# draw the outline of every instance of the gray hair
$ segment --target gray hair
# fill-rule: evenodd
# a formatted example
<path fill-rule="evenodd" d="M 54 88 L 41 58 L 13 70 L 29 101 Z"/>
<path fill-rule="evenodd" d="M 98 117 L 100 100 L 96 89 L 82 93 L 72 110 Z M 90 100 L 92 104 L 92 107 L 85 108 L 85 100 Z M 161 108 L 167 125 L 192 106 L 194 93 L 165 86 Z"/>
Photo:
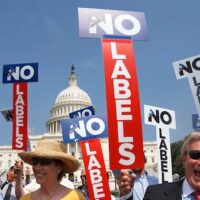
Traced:
<path fill-rule="evenodd" d="M 200 141 L 200 131 L 195 131 L 193 132 L 187 136 L 185 137 L 184 142 L 181 148 L 181 154 L 182 160 L 187 153 L 188 153 L 187 149 L 188 145 L 189 145 L 197 141 Z"/>

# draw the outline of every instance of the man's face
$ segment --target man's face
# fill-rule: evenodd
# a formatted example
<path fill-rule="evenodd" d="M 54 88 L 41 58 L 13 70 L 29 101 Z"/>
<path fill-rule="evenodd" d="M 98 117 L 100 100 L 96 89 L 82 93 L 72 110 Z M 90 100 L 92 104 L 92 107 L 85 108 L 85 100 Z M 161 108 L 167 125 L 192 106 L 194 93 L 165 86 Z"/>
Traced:
<path fill-rule="evenodd" d="M 200 141 L 197 141 L 191 144 L 187 147 L 188 154 L 183 158 L 183 162 L 185 169 L 185 175 L 188 181 L 193 188 L 200 191 L 200 159 L 198 159 L 198 155 L 200 155 L 200 148 Z M 196 156 L 194 155 L 196 157 L 191 158 L 193 154 L 191 153 L 195 153 L 194 151 L 192 152 L 192 150 L 198 150 L 199 152 L 197 152 L 196 151 Z M 191 154 L 191 156 L 189 155 Z M 189 153 L 190 151 L 190 154 Z"/>
<path fill-rule="evenodd" d="M 7 173 L 7 181 L 11 182 L 15 180 L 15 176 L 14 169 L 10 169 Z"/>

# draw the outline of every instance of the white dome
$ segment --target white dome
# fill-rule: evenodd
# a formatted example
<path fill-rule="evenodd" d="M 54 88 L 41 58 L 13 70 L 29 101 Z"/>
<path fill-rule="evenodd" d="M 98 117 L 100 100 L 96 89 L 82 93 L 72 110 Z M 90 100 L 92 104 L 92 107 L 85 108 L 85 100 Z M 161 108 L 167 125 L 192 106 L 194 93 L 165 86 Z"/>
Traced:
<path fill-rule="evenodd" d="M 86 103 L 90 103 L 91 105 L 91 100 L 87 93 L 83 90 L 81 89 L 76 85 L 72 85 L 68 87 L 67 88 L 60 92 L 56 98 L 55 102 L 56 106 L 57 104 L 61 104 L 66 103 L 70 101 L 78 101 L 84 103 L 84 102 Z"/>

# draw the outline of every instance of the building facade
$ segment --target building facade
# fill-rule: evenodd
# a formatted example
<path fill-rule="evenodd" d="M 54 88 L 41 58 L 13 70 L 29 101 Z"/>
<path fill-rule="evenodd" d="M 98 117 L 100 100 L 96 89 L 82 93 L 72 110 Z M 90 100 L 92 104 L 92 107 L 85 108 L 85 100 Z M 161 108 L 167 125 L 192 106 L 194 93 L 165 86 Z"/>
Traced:
<path fill-rule="evenodd" d="M 47 132 L 40 135 L 29 135 L 30 147 L 32 151 L 39 140 L 46 139 L 50 139 L 58 141 L 62 141 L 63 139 L 61 131 L 60 121 L 63 119 L 69 118 L 69 113 L 90 106 L 94 106 L 88 94 L 78 86 L 77 79 L 74 66 L 72 64 L 71 70 L 68 81 L 68 86 L 57 95 L 55 102 L 50 111 L 50 117 L 46 123 Z M 10 146 L 0 146 L 0 173 L 1 173 L 8 169 L 14 163 L 17 158 L 17 154 L 19 151 L 12 150 Z M 73 174 L 69 174 L 69 179 L 74 182 L 75 186 L 81 183 L 80 177 L 81 171 L 84 168 L 83 163 L 81 151 L 79 143 L 71 143 L 66 145 L 66 152 L 69 153 L 79 159 L 81 163 L 79 170 Z M 157 162 L 156 142 L 144 142 L 144 151 L 147 158 L 147 165 L 149 169 L 152 168 L 152 174 L 153 172 Z M 111 189 L 113 189 L 117 186 L 114 182 L 114 178 L 109 168 L 109 156 L 107 152 L 109 152 L 108 145 L 108 139 L 104 137 L 101 141 L 104 158 L 107 171 L 110 171 L 109 176 L 110 174 L 109 180 L 110 178 Z M 27 167 L 25 164 L 25 168 Z"/>

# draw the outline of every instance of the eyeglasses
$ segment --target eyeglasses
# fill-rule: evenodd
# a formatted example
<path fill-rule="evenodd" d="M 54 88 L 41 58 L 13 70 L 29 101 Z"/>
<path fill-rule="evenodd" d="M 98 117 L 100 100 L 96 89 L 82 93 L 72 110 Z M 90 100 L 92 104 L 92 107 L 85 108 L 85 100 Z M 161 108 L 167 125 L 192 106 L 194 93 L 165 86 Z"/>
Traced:
<path fill-rule="evenodd" d="M 40 158 L 33 157 L 32 160 L 32 165 L 35 166 L 38 164 L 40 164 L 42 166 L 47 166 L 51 164 L 53 160 L 50 159 Z"/>
<path fill-rule="evenodd" d="M 195 160 L 199 160 L 200 158 L 200 150 L 190 150 L 192 151 L 188 151 L 190 152 L 188 153 L 190 158 Z"/>

